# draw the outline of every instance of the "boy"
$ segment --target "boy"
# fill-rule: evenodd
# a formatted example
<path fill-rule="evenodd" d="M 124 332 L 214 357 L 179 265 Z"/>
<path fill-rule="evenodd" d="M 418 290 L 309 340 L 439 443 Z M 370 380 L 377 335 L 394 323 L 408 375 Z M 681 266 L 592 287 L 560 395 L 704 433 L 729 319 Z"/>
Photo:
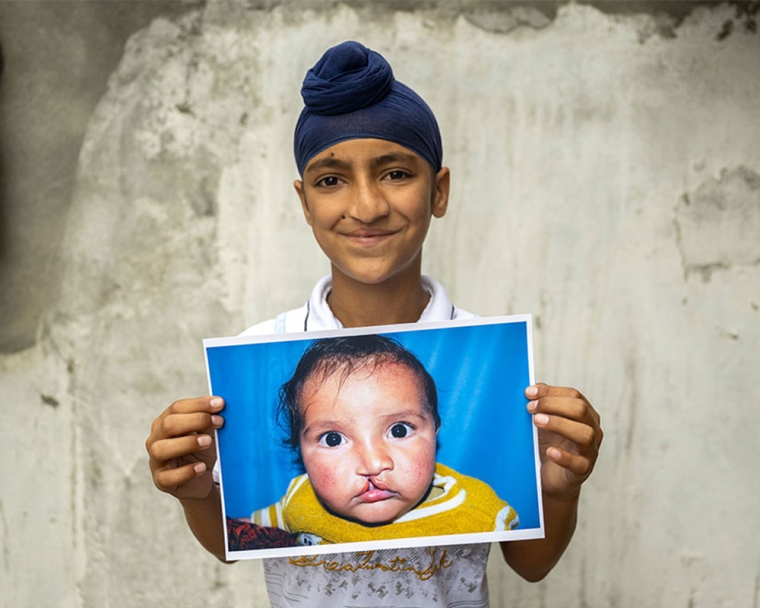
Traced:
<path fill-rule="evenodd" d="M 440 424 L 436 383 L 414 355 L 392 339 L 376 335 L 366 335 L 317 340 L 305 351 L 292 377 L 280 388 L 280 410 L 289 431 L 288 444 L 299 451 L 307 473 L 294 479 L 281 502 L 253 513 L 253 524 L 278 527 L 298 535 L 298 545 L 367 541 L 406 537 L 483 532 L 511 529 L 518 525 L 517 513 L 483 482 L 436 463 L 436 438 Z"/>
<path fill-rule="evenodd" d="M 318 282 L 306 306 L 283 314 L 244 333 L 259 334 L 470 318 L 474 316 L 452 305 L 439 283 L 421 275 L 422 246 L 432 217 L 444 217 L 448 202 L 450 173 L 441 163 L 442 147 L 437 124 L 430 108 L 410 89 L 394 80 L 391 68 L 379 54 L 351 41 L 328 50 L 303 81 L 302 94 L 306 105 L 296 126 L 295 155 L 301 178 L 294 183 L 305 217 L 317 241 L 331 262 L 331 275 Z M 480 606 L 489 604 L 485 568 L 490 545 L 461 546 L 284 559 L 264 560 L 265 575 L 272 604 L 281 606 L 414 605 L 467 603 Z M 542 486 L 546 539 L 501 544 L 504 560 L 526 580 L 541 580 L 558 561 L 574 532 L 581 485 L 593 470 L 602 436 L 598 415 L 582 394 L 574 389 L 541 385 L 527 387 L 528 407 L 539 430 Z M 222 560 L 224 556 L 224 534 L 219 493 L 210 473 L 215 461 L 212 431 L 222 425 L 223 400 L 215 396 L 176 401 L 155 420 L 146 443 L 155 486 L 181 500 L 189 527 L 202 545 Z"/>

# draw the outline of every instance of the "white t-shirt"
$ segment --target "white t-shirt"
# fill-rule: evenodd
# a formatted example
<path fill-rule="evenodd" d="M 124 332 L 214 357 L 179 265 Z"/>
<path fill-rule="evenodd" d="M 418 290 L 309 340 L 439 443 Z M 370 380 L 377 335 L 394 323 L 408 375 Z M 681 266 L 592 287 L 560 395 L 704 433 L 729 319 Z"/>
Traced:
<path fill-rule="evenodd" d="M 313 608 L 365 608 L 391 606 L 398 608 L 430 606 L 450 608 L 487 608 L 489 604 L 486 568 L 490 544 L 471 544 L 450 546 L 369 551 L 309 556 L 298 558 L 272 558 L 264 561 L 265 576 L 272 608 L 308 607 Z M 326 302 L 331 288 L 331 279 L 328 275 L 318 282 L 305 306 L 279 315 L 274 319 L 255 325 L 240 335 L 257 335 L 342 328 Z M 474 318 L 472 314 L 455 307 L 448 298 L 441 284 L 423 274 L 422 285 L 431 297 L 418 322 L 427 322 Z"/>

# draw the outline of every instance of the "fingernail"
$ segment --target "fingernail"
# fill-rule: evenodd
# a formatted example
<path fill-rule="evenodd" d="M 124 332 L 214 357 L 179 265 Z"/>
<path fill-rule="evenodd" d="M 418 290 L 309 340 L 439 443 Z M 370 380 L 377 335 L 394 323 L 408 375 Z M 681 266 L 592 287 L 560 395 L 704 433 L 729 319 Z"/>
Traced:
<path fill-rule="evenodd" d="M 527 408 L 530 412 L 534 412 L 537 408 L 538 404 L 538 401 L 534 400 L 529 402 L 528 401 Z"/>
<path fill-rule="evenodd" d="M 211 418 L 213 427 L 220 427 L 223 423 L 223 418 L 220 416 L 216 415 L 212 415 Z"/>
<path fill-rule="evenodd" d="M 548 424 L 549 420 L 549 416 L 545 414 L 541 413 L 540 414 L 536 414 L 534 417 L 535 422 L 540 425 L 544 425 Z"/>
<path fill-rule="evenodd" d="M 203 447 L 206 447 L 210 445 L 212 441 L 211 437 L 208 435 L 199 435 L 197 439 L 198 444 Z"/>
<path fill-rule="evenodd" d="M 527 397 L 532 398 L 538 395 L 538 388 L 535 386 L 528 386 L 530 387 L 526 388 L 525 393 Z"/>
<path fill-rule="evenodd" d="M 196 474 L 200 474 L 204 472 L 206 469 L 206 465 L 203 463 L 199 463 L 194 466 L 194 470 Z"/>
<path fill-rule="evenodd" d="M 224 403 L 222 399 L 218 397 L 214 397 L 210 400 L 209 404 L 212 408 L 217 409 L 222 407 Z"/>

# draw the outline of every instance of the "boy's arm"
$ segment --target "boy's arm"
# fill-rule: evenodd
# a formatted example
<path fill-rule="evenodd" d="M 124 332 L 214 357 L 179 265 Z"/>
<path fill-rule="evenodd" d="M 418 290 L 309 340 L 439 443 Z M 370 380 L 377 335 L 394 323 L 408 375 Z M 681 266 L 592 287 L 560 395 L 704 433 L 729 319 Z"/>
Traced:
<path fill-rule="evenodd" d="M 584 396 L 575 389 L 538 384 L 525 390 L 529 400 L 528 409 L 534 416 L 534 422 L 538 428 L 545 532 L 545 539 L 500 543 L 505 561 L 520 575 L 533 582 L 543 579 L 558 561 L 572 538 L 576 526 L 577 512 L 581 486 L 593 470 L 603 437 L 599 415 Z"/>
<path fill-rule="evenodd" d="M 169 407 L 153 422 L 150 436 L 146 441 L 150 467 L 154 483 L 158 489 L 174 496 L 182 505 L 188 525 L 200 543 L 220 560 L 224 560 L 224 531 L 219 491 L 212 478 L 212 471 L 216 458 L 213 431 L 223 426 L 223 418 L 218 414 L 225 405 L 220 397 L 202 397 L 177 401 Z"/>
<path fill-rule="evenodd" d="M 204 499 L 180 499 L 184 511 L 186 520 L 192 532 L 203 547 L 221 561 L 225 561 L 225 546 L 224 537 L 225 529 L 222 522 L 221 500 L 218 487 L 214 485 L 209 495 Z"/>

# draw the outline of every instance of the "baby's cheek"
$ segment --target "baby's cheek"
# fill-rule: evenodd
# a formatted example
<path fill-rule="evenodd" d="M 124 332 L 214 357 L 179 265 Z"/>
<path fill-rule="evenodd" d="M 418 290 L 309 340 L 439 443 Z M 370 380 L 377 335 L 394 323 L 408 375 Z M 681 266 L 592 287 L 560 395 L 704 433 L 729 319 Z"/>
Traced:
<path fill-rule="evenodd" d="M 436 454 L 435 445 L 428 447 L 428 450 L 423 454 L 421 454 L 418 464 L 418 470 L 420 473 L 420 484 L 426 487 L 424 491 L 427 491 L 427 487 L 431 482 L 435 472 Z"/>
<path fill-rule="evenodd" d="M 314 486 L 322 491 L 329 491 L 333 490 L 336 484 L 336 477 L 333 471 L 328 468 L 320 467 L 315 474 L 310 474 L 310 477 Z"/>
<path fill-rule="evenodd" d="M 327 463 L 320 461 L 311 463 L 307 468 L 311 482 L 318 497 L 332 506 L 341 498 L 342 488 L 346 485 L 346 481 L 343 477 L 333 461 Z"/>
<path fill-rule="evenodd" d="M 421 471 L 433 471 L 435 467 L 436 457 L 436 443 L 423 442 L 412 452 L 412 459 L 415 465 L 415 467 Z"/>

